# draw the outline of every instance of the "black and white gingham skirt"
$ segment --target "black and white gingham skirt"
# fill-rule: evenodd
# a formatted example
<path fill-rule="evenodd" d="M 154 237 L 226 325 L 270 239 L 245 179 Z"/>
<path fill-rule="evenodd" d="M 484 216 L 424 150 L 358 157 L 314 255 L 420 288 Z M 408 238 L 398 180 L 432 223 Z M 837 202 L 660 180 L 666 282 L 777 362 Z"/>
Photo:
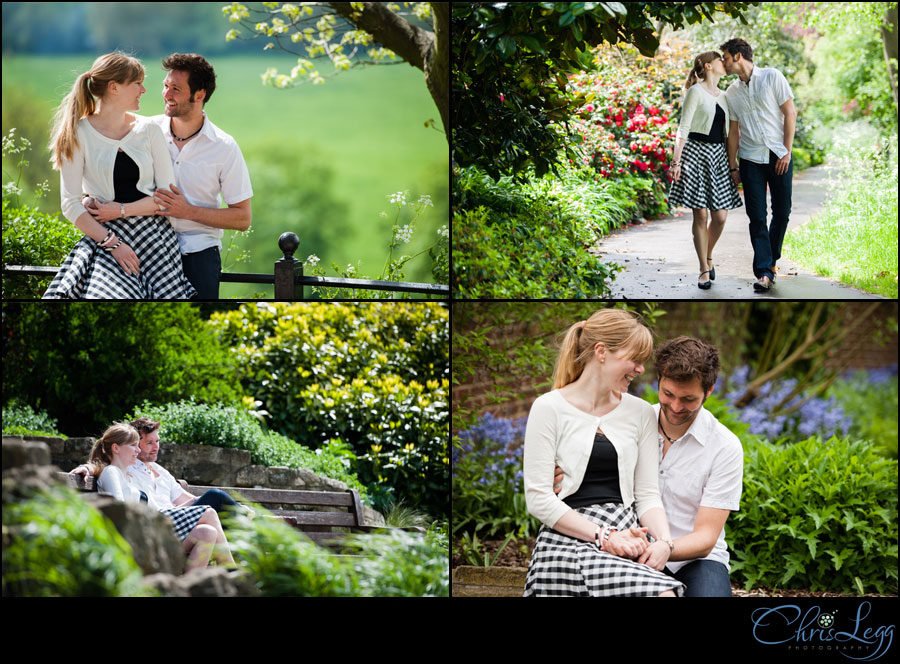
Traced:
<path fill-rule="evenodd" d="M 693 209 L 728 210 L 742 207 L 743 203 L 730 176 L 726 152 L 724 144 L 712 144 L 688 139 L 682 151 L 681 162 L 681 174 L 678 180 L 672 184 L 668 202 L 673 206 L 685 207 Z"/>
<path fill-rule="evenodd" d="M 537 537 L 527 575 L 524 596 L 655 596 L 670 590 L 681 596 L 685 587 L 677 580 L 644 564 L 599 551 L 593 542 L 585 542 L 562 534 L 543 525 Z M 614 503 L 607 503 L 575 509 L 580 515 L 599 525 L 607 525 L 622 531 L 638 524 L 637 516 L 632 507 Z"/>
<path fill-rule="evenodd" d="M 196 525 L 207 509 L 213 509 L 205 505 L 198 505 L 196 506 L 174 507 L 160 510 L 160 512 L 172 520 L 176 535 L 183 541 L 187 535 Z"/>
<path fill-rule="evenodd" d="M 132 248 L 139 261 L 139 275 L 127 275 L 110 253 L 100 248 L 97 242 L 86 236 L 80 240 L 69 254 L 44 295 L 44 299 L 191 299 L 197 292 L 184 275 L 177 237 L 166 217 L 153 215 L 120 218 L 104 224 L 121 240 Z"/>

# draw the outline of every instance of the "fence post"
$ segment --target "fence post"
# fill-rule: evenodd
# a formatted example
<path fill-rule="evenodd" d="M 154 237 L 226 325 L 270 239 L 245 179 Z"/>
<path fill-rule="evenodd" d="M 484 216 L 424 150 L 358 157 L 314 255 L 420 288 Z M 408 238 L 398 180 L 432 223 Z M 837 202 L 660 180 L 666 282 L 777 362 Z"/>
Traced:
<path fill-rule="evenodd" d="M 295 283 L 296 276 L 303 276 L 303 264 L 294 258 L 294 253 L 299 249 L 299 238 L 295 233 L 285 232 L 278 238 L 278 245 L 283 254 L 283 258 L 275 262 L 274 269 L 274 300 L 304 300 L 304 290 L 302 286 Z"/>

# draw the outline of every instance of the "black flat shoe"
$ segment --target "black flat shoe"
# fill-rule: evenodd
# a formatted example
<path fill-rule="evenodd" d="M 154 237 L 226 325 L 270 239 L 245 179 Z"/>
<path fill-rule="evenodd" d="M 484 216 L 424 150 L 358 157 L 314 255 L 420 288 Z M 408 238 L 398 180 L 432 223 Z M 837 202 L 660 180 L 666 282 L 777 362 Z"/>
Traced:
<path fill-rule="evenodd" d="M 708 263 L 710 266 L 709 275 L 710 273 L 710 280 L 714 280 L 716 279 L 716 275 L 715 268 L 711 263 L 711 257 L 707 258 Z"/>
<path fill-rule="evenodd" d="M 774 285 L 774 283 L 768 276 L 764 275 L 757 280 L 753 285 L 755 291 L 760 292 L 768 292 Z"/>
<path fill-rule="evenodd" d="M 711 288 L 712 283 L 711 281 L 701 282 L 698 281 L 698 288 L 706 290 L 707 289 Z M 701 272 L 699 276 L 701 277 L 705 274 L 709 274 L 709 271 L 703 271 L 705 272 Z"/>

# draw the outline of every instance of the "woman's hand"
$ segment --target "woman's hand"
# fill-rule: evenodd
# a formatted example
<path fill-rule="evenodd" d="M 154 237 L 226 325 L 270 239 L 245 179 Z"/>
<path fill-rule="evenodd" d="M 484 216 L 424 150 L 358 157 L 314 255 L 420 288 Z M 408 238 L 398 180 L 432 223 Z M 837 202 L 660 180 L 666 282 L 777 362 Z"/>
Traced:
<path fill-rule="evenodd" d="M 648 547 L 648 543 L 645 537 L 646 528 L 638 528 L 634 527 L 626 531 L 620 532 L 613 532 L 603 546 L 603 550 L 620 557 L 631 559 L 635 559 L 642 555 Z"/>
<path fill-rule="evenodd" d="M 92 202 L 92 207 L 86 204 L 85 207 L 95 220 L 101 223 L 105 223 L 112 221 L 121 217 L 121 208 L 120 204 L 114 202 L 100 203 L 93 199 L 86 199 Z"/>
<path fill-rule="evenodd" d="M 116 261 L 126 274 L 131 275 L 138 275 L 139 261 L 131 247 L 124 242 L 110 252 Z"/>
<path fill-rule="evenodd" d="M 675 164 L 670 168 L 669 172 L 672 177 L 672 182 L 677 182 L 681 174 L 681 168 L 680 164 Z"/>
<path fill-rule="evenodd" d="M 647 565 L 656 570 L 661 571 L 665 566 L 669 558 L 671 551 L 669 544 L 664 541 L 658 540 L 648 546 L 644 552 L 640 556 L 636 561 Z"/>

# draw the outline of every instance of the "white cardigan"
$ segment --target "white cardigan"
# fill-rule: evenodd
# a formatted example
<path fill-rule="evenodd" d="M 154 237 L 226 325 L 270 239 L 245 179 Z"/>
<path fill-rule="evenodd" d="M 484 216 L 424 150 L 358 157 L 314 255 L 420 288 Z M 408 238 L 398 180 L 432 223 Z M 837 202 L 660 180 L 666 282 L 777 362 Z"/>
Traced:
<path fill-rule="evenodd" d="M 688 89 L 683 102 L 681 120 L 677 133 L 677 137 L 686 140 L 691 132 L 706 134 L 710 132 L 715 117 L 717 105 L 722 108 L 725 114 L 724 135 L 728 136 L 730 114 L 724 92 L 720 92 L 719 96 L 715 97 L 703 88 L 698 82 Z"/>
<path fill-rule="evenodd" d="M 64 216 L 73 223 L 86 211 L 81 203 L 82 193 L 94 196 L 104 202 L 115 201 L 113 173 L 117 153 L 120 147 L 139 167 L 139 179 L 135 188 L 149 196 L 159 187 L 170 188 L 175 181 L 173 165 L 160 127 L 142 116 L 136 116 L 136 121 L 131 132 L 120 140 L 115 140 L 102 135 L 92 126 L 87 118 L 82 118 L 77 126 L 78 147 L 74 151 L 72 160 L 64 160 L 61 169 L 61 206 Z"/>
<path fill-rule="evenodd" d="M 657 422 L 653 407 L 642 399 L 623 392 L 620 404 L 605 416 L 597 417 L 580 410 L 568 402 L 557 389 L 539 397 L 532 406 L 526 427 L 524 447 L 524 476 L 526 503 L 529 513 L 551 528 L 570 508 L 562 499 L 577 491 L 583 480 L 592 449 L 596 430 L 601 429 L 617 451 L 620 490 L 625 506 L 635 503 L 638 518 L 653 507 L 663 508 L 658 486 L 658 459 Z M 562 490 L 558 495 L 553 492 L 553 476 L 555 463 L 564 471 Z"/>

